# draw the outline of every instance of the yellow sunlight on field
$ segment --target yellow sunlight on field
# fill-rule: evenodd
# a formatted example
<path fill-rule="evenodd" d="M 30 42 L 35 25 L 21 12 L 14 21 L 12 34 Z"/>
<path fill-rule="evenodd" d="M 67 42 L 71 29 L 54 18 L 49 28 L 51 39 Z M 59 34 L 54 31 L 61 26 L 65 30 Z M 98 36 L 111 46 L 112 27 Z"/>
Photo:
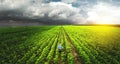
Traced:
<path fill-rule="evenodd" d="M 90 29 L 96 32 L 103 32 L 101 33 L 105 32 L 106 35 L 106 33 L 109 34 L 114 33 L 113 27 L 111 26 L 95 26 Z"/>
<path fill-rule="evenodd" d="M 95 26 L 97 27 L 92 27 L 96 30 L 99 30 L 102 31 L 100 30 L 104 31 L 108 30 L 106 31 L 110 30 L 111 27 L 107 26 Z"/>

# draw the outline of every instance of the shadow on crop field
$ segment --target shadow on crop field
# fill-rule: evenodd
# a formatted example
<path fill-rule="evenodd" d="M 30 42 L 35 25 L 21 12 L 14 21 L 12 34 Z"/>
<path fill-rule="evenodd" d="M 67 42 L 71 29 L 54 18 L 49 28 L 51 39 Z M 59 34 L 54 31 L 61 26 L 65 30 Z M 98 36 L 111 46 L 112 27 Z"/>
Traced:
<path fill-rule="evenodd" d="M 12 27 L 0 28 L 0 36 L 3 36 L 1 37 L 0 38 L 0 42 L 1 42 L 0 44 L 4 43 L 2 44 L 5 44 L 10 45 L 8 46 L 16 45 L 24 43 L 24 40 L 25 42 L 28 38 L 29 39 L 37 33 L 39 33 L 39 34 L 43 32 L 53 28 L 53 26 L 49 27 L 43 26 L 45 27 L 41 27 L 38 26 L 34 27 Z"/>
<path fill-rule="evenodd" d="M 55 27 L 56 26 L 48 26 L 50 27 L 46 26 L 32 26 L 28 27 L 8 27 L 0 28 L 0 37 L 1 35 L 0 40 L 0 53 L 1 51 L 0 58 L 1 62 L 4 63 L 4 62 L 11 63 L 14 61 L 11 60 L 17 61 L 17 59 L 21 58 L 24 54 L 30 50 L 35 44 L 35 41 L 38 41 L 41 37 L 42 39 L 42 33 L 45 32 L 46 32 L 51 29 Z"/>

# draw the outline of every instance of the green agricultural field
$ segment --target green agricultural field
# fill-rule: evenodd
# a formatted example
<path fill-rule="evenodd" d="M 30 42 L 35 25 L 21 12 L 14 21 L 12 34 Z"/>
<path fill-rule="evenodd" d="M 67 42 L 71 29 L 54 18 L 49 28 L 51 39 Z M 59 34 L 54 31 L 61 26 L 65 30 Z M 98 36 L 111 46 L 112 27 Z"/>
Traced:
<path fill-rule="evenodd" d="M 105 26 L 32 26 L 30 27 L 0 27 L 0 64 L 120 64 L 120 29 L 119 27 Z M 63 47 L 63 49 L 61 53 L 58 52 L 58 46 L 60 43 Z"/>

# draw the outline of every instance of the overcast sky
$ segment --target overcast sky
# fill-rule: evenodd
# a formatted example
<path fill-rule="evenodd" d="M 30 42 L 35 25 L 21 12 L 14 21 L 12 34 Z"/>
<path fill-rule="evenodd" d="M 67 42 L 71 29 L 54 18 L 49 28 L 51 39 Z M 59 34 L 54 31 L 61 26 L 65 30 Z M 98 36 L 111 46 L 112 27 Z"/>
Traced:
<path fill-rule="evenodd" d="M 114 24 L 120 24 L 120 0 L 0 0 L 0 20 L 21 20 L 25 21 L 28 20 L 39 21 L 41 23 L 46 23 L 51 24 L 49 23 L 55 24 L 53 23 L 74 24 L 80 24 L 93 23 L 97 23 Z"/>

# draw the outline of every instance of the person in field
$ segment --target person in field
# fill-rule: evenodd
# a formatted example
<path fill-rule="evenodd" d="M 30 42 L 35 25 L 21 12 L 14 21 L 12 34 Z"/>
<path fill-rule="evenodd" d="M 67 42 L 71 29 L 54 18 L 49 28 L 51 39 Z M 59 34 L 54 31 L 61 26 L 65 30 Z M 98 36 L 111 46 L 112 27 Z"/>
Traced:
<path fill-rule="evenodd" d="M 58 48 L 59 53 L 63 52 L 62 51 L 62 45 L 60 44 L 59 43 Z"/>

